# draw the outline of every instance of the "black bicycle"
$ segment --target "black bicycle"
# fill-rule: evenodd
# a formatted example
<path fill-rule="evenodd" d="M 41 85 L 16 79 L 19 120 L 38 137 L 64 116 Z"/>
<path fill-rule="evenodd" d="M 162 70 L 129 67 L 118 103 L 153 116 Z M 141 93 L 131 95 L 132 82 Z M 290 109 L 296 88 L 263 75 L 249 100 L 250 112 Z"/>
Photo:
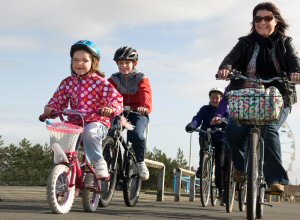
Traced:
<path fill-rule="evenodd" d="M 200 182 L 200 195 L 202 206 L 205 207 L 208 205 L 209 199 L 210 197 L 211 205 L 215 206 L 217 202 L 218 198 L 218 192 L 215 181 L 215 168 L 214 170 L 215 164 L 215 148 L 212 143 L 212 140 L 211 135 L 214 133 L 219 132 L 223 132 L 223 128 L 216 128 L 213 130 L 210 128 L 206 129 L 208 130 L 197 129 L 194 131 L 203 133 L 207 136 L 207 140 L 205 146 L 203 150 L 203 154 L 200 167 L 201 167 Z"/>
<path fill-rule="evenodd" d="M 239 210 L 241 211 L 245 211 L 246 195 L 247 190 L 246 183 L 247 182 L 239 183 L 234 180 L 233 173 L 233 165 L 231 153 L 229 153 L 228 164 L 227 171 L 227 175 L 225 181 L 225 196 L 226 212 L 231 213 L 233 209 L 236 193 L 238 193 L 238 198 Z"/>
<path fill-rule="evenodd" d="M 133 126 L 129 123 L 124 115 L 128 115 L 129 112 L 116 117 L 113 121 L 112 125 L 106 138 L 103 143 L 103 155 L 107 163 L 110 176 L 110 181 L 101 181 L 101 194 L 99 202 L 99 206 L 105 207 L 111 202 L 115 189 L 117 182 L 122 182 L 123 193 L 124 201 L 127 206 L 132 207 L 136 205 L 138 201 L 142 181 L 139 177 L 137 167 L 137 161 L 133 150 L 131 146 L 131 143 L 126 140 L 126 136 L 124 134 L 125 130 L 132 130 Z M 131 114 L 135 114 L 135 112 L 130 112 Z"/>
<path fill-rule="evenodd" d="M 263 206 L 266 205 L 272 206 L 265 202 L 265 196 L 266 184 L 263 171 L 264 159 L 264 142 L 261 131 L 262 127 L 271 123 L 277 120 L 282 109 L 283 103 L 282 97 L 278 90 L 275 87 L 267 89 L 264 88 L 263 83 L 269 83 L 275 81 L 284 82 L 288 82 L 287 77 L 277 77 L 267 80 L 249 78 L 234 70 L 232 75 L 228 78 L 231 80 L 244 80 L 248 82 L 256 84 L 257 88 L 249 88 L 242 90 L 236 90 L 228 93 L 227 95 L 229 103 L 230 113 L 231 115 L 238 124 L 249 126 L 250 130 L 248 137 L 248 144 L 246 145 L 244 169 L 245 171 L 247 193 L 246 197 L 247 219 L 251 220 L 256 218 L 261 219 L 263 215 Z"/>

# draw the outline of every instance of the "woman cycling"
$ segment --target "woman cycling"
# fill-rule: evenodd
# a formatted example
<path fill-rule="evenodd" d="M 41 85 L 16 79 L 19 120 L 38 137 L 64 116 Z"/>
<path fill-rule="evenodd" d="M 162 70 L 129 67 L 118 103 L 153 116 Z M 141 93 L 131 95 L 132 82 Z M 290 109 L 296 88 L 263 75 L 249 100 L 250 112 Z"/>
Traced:
<path fill-rule="evenodd" d="M 254 6 L 252 17 L 252 27 L 250 33 L 246 36 L 239 38 L 238 42 L 224 59 L 219 67 L 218 76 L 219 79 L 226 79 L 231 71 L 235 69 L 240 71 L 248 77 L 255 78 L 269 79 L 276 76 L 280 76 L 284 71 L 289 79 L 296 82 L 300 82 L 300 61 L 295 48 L 292 43 L 292 38 L 285 35 L 288 26 L 277 8 L 273 3 L 265 2 Z M 279 90 L 283 97 L 284 101 L 284 108 L 278 121 L 264 127 L 263 130 L 265 146 L 265 159 L 264 170 L 266 181 L 272 191 L 284 192 L 284 185 L 288 184 L 289 180 L 286 172 L 282 165 L 281 158 L 281 148 L 278 130 L 287 118 L 288 114 L 291 110 L 291 106 L 296 102 L 296 94 L 295 85 L 288 83 L 283 83 L 276 82 L 265 85 L 265 87 L 274 86 Z M 225 133 L 226 139 L 234 155 L 233 161 L 235 169 L 234 174 L 235 179 L 240 182 L 244 180 L 244 155 L 246 138 L 249 127 L 237 125 L 234 120 L 230 120 Z M 254 85 L 245 82 L 240 81 L 232 81 L 229 86 L 229 90 L 253 87 Z"/>

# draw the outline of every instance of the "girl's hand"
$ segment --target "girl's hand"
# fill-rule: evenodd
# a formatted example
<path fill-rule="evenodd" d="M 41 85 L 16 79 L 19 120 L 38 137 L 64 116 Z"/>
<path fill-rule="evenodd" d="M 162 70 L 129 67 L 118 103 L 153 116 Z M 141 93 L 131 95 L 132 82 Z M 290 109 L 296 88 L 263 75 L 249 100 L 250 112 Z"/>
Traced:
<path fill-rule="evenodd" d="M 109 107 L 103 107 L 101 110 L 101 115 L 105 117 L 110 117 L 113 112 L 113 109 Z"/>
<path fill-rule="evenodd" d="M 144 107 L 138 107 L 137 110 L 140 114 L 145 115 L 149 114 L 148 113 L 148 109 Z"/>
<path fill-rule="evenodd" d="M 44 109 L 44 114 L 43 115 L 47 117 L 49 117 L 51 114 L 55 109 L 54 109 L 50 107 L 47 107 L 47 105 Z"/>
<path fill-rule="evenodd" d="M 290 76 L 291 80 L 292 81 L 298 83 L 300 83 L 300 73 L 298 72 L 294 72 L 293 74 L 292 72 Z"/>
<path fill-rule="evenodd" d="M 230 71 L 226 69 L 219 69 L 217 73 L 218 77 L 218 79 L 226 80 L 227 79 L 229 74 L 230 74 Z"/>

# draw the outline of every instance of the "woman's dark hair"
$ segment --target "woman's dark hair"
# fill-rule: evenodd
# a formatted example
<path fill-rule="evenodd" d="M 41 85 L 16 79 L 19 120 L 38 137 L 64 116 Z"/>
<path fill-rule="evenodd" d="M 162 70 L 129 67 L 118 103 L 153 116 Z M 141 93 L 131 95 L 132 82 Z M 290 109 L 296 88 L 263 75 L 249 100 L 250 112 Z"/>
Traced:
<path fill-rule="evenodd" d="M 269 2 L 264 2 L 255 6 L 255 7 L 253 10 L 253 18 L 254 18 L 259 10 L 266 10 L 272 12 L 277 22 L 277 24 L 275 28 L 275 32 L 282 36 L 285 36 L 285 33 L 289 26 L 288 25 L 282 17 L 279 10 L 273 3 Z M 251 34 L 255 29 L 255 23 L 252 19 L 252 23 Z"/>

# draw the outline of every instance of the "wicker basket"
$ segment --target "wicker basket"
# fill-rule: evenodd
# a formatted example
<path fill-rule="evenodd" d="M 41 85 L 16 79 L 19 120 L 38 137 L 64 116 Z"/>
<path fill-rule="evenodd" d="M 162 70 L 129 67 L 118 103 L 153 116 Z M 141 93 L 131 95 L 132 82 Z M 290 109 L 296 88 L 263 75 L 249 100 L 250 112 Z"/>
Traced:
<path fill-rule="evenodd" d="M 274 121 L 278 120 L 280 114 L 283 108 L 283 101 L 282 96 L 276 87 L 271 86 L 267 89 L 261 88 L 247 88 L 239 90 L 233 90 L 227 93 L 228 100 L 230 113 L 231 117 L 239 124 L 254 125 L 264 125 L 272 123 Z"/>
<path fill-rule="evenodd" d="M 47 126 L 50 136 L 50 145 L 54 144 L 55 143 L 59 144 L 65 153 L 71 152 L 75 151 L 76 145 L 79 135 L 83 132 L 83 128 L 72 124 L 63 122 L 58 122 L 60 123 L 55 123 L 48 125 Z"/>

